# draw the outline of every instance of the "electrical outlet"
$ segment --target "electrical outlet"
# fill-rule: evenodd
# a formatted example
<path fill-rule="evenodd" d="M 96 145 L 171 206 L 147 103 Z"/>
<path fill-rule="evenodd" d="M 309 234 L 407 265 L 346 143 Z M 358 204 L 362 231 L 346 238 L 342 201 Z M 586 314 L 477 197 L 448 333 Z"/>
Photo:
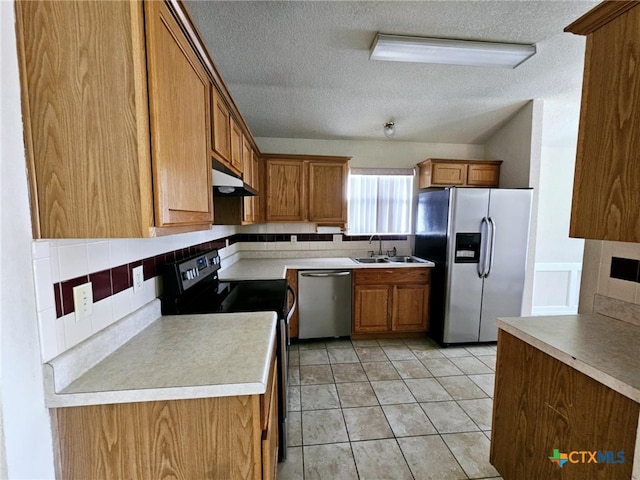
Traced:
<path fill-rule="evenodd" d="M 133 276 L 133 293 L 137 293 L 143 290 L 144 286 L 144 280 L 143 269 L 142 265 L 137 267 L 133 268 L 132 272 Z"/>
<path fill-rule="evenodd" d="M 333 243 L 342 242 L 342 234 L 334 234 L 333 237 Z"/>
<path fill-rule="evenodd" d="M 84 318 L 91 316 L 93 303 L 92 284 L 93 283 L 89 282 L 73 288 L 73 293 L 75 317 L 75 321 L 77 322 Z"/>
<path fill-rule="evenodd" d="M 291 235 L 291 241 L 290 239 L 291 244 L 297 244 L 297 235 Z"/>

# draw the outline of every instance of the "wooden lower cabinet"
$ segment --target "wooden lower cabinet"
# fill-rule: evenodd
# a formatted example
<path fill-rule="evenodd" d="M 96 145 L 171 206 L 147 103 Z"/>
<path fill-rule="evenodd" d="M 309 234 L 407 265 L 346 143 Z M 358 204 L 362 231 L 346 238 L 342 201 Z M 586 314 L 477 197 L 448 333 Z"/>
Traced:
<path fill-rule="evenodd" d="M 537 480 L 541 479 L 582 480 L 620 480 L 632 478 L 640 404 L 635 402 L 508 333 L 499 330 L 490 460 L 505 480 Z M 619 451 L 624 451 L 624 462 L 614 463 L 572 462 L 580 458 L 580 454 L 570 455 L 570 452 L 612 452 L 611 459 L 617 461 Z M 556 449 L 572 458 L 561 468 L 549 459 Z"/>
<path fill-rule="evenodd" d="M 430 284 L 430 268 L 391 268 L 354 269 L 353 288 L 353 315 L 352 338 L 363 338 L 380 334 L 398 336 L 409 333 L 421 333 L 428 332 Z"/>
<path fill-rule="evenodd" d="M 274 357 L 267 389 L 268 394 L 85 406 L 50 409 L 55 439 L 56 479 L 206 479 L 238 479 L 271 480 L 276 478 L 278 447 L 278 411 L 276 363 Z"/>

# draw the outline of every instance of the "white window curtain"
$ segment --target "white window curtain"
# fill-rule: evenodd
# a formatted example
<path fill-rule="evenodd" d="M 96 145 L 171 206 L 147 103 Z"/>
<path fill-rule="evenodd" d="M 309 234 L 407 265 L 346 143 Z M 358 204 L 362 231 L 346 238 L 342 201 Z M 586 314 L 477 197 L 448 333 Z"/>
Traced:
<path fill-rule="evenodd" d="M 380 170 L 365 171 L 359 169 L 350 171 L 348 200 L 349 216 L 348 234 L 409 234 L 411 226 L 411 209 L 413 197 L 413 170 L 389 170 L 390 175 Z"/>

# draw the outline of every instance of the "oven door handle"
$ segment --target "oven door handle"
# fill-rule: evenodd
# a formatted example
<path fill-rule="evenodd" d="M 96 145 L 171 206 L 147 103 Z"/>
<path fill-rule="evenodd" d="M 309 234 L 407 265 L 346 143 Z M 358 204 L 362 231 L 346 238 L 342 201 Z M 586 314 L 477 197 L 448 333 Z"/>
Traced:
<path fill-rule="evenodd" d="M 341 271 L 337 272 L 315 273 L 301 273 L 302 276 L 307 277 L 331 277 L 342 276 L 346 276 L 351 274 L 351 271 Z"/>
<path fill-rule="evenodd" d="M 297 307 L 297 297 L 295 292 L 293 288 L 289 285 L 287 285 L 288 292 L 290 293 L 293 299 L 293 303 L 286 316 L 287 339 L 287 344 L 290 345 L 290 321 Z"/>

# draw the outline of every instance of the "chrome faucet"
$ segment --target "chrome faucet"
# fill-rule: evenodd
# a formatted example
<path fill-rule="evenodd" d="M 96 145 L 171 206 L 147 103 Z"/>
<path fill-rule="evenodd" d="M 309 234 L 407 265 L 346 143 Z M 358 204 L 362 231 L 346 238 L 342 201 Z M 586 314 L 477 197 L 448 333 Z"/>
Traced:
<path fill-rule="evenodd" d="M 372 234 L 369 240 L 369 244 L 371 244 L 373 239 L 373 238 L 377 236 L 379 240 L 379 250 L 377 255 L 383 255 L 382 248 L 382 240 L 379 234 Z"/>

